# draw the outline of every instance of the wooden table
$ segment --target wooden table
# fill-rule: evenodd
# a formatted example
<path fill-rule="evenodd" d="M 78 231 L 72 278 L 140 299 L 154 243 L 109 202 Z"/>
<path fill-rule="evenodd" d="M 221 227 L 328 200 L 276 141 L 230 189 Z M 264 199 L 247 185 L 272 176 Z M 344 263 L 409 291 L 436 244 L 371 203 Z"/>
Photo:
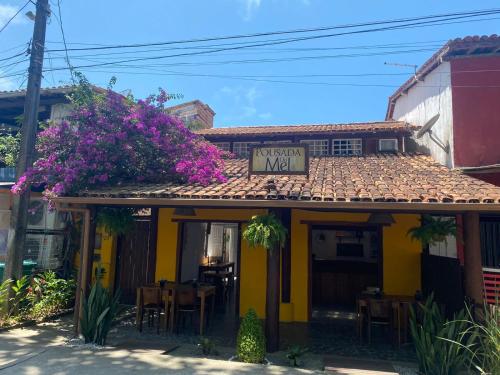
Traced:
<path fill-rule="evenodd" d="M 357 300 L 358 310 L 360 306 L 368 306 L 371 299 L 382 301 L 390 301 L 392 309 L 395 327 L 397 329 L 398 337 L 398 343 L 407 342 L 408 338 L 409 307 L 416 302 L 414 296 L 400 295 L 391 295 L 383 294 L 379 296 L 372 294 L 362 293 Z M 401 334 L 403 331 L 403 342 Z"/>
<path fill-rule="evenodd" d="M 193 286 L 168 282 L 162 288 L 165 301 L 165 312 L 169 311 L 170 329 L 172 333 L 175 320 L 175 311 L 176 291 L 182 288 L 193 288 Z M 206 299 L 211 296 L 215 296 L 216 289 L 215 286 L 207 285 L 200 285 L 196 287 L 197 293 L 197 297 L 200 298 L 200 335 L 203 335 L 204 331 L 205 311 Z M 214 311 L 215 298 L 212 298 L 211 305 L 211 315 Z M 167 323 L 167 319 L 165 319 L 165 323 Z"/>

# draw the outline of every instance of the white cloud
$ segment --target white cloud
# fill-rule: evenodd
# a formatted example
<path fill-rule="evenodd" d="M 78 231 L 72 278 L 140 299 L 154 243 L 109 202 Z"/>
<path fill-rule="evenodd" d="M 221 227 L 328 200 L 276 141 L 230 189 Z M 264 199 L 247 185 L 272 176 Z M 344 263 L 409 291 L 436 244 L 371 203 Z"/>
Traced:
<path fill-rule="evenodd" d="M 241 2 L 243 6 L 242 12 L 241 10 L 242 16 L 244 21 L 250 21 L 263 3 L 263 0 L 239 0 L 240 4 Z M 281 2 L 286 3 L 293 2 L 297 2 L 302 5 L 307 6 L 311 5 L 311 0 L 266 0 L 268 1 Z"/>
<path fill-rule="evenodd" d="M 4 5 L 0 4 L 0 26 L 2 26 L 8 22 L 16 13 L 18 11 L 18 7 L 16 7 L 9 5 Z M 11 25 L 13 23 L 22 23 L 23 21 L 23 12 L 21 12 L 11 21 Z"/>
<path fill-rule="evenodd" d="M 255 11 L 257 11 L 261 4 L 261 0 L 240 0 L 240 2 L 243 2 L 244 7 L 243 14 L 243 18 L 246 22 L 247 21 L 251 20 Z"/>
<path fill-rule="evenodd" d="M 223 119 L 224 123 L 234 123 L 245 120 L 253 119 L 256 123 L 270 119 L 273 116 L 268 112 L 263 113 L 259 112 L 259 105 L 258 103 L 259 99 L 263 97 L 263 93 L 255 86 L 250 87 L 236 86 L 224 86 L 214 95 L 218 100 L 222 100 L 227 104 L 231 103 L 227 107 L 233 109 L 233 113 L 226 113 Z"/>

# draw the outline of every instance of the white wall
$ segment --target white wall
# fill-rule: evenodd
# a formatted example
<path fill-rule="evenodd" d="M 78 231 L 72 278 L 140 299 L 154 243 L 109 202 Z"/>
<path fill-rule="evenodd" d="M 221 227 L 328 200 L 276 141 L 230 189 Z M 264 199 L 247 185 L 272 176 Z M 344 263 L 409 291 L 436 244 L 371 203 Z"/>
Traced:
<path fill-rule="evenodd" d="M 72 106 L 70 104 L 64 103 L 56 103 L 51 106 L 51 113 L 50 120 L 56 122 L 63 120 L 66 117 L 70 114 Z"/>
<path fill-rule="evenodd" d="M 444 62 L 426 76 L 424 81 L 418 83 L 409 89 L 408 93 L 399 97 L 396 101 L 393 115 L 393 119 L 407 122 L 414 125 L 423 126 L 430 118 L 439 113 L 440 115 L 439 119 L 432 129 L 433 134 L 446 145 L 451 145 L 448 154 L 426 134 L 421 139 L 415 140 L 418 144 L 429 150 L 432 157 L 438 162 L 451 168 L 453 167 L 453 138 L 452 125 L 453 121 L 452 114 L 452 96 L 450 66 L 450 62 Z"/>

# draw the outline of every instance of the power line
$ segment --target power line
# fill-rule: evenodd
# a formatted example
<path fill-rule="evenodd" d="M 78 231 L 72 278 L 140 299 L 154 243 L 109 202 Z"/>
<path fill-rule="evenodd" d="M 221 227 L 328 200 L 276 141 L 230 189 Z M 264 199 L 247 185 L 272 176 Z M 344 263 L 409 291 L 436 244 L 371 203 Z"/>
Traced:
<path fill-rule="evenodd" d="M 73 73 L 73 69 L 69 58 L 64 29 L 63 24 L 61 11 L 60 0 L 57 0 L 58 17 L 56 14 L 55 17 L 60 27 L 60 31 L 62 36 L 62 40 L 64 45 L 65 56 L 67 65 L 70 71 L 72 81 L 75 83 Z"/>
<path fill-rule="evenodd" d="M 500 8 L 493 8 L 489 9 L 479 10 L 464 12 L 448 13 L 407 18 L 365 22 L 363 23 L 336 25 L 332 26 L 303 29 L 286 30 L 246 34 L 231 35 L 225 36 L 202 38 L 188 39 L 162 42 L 114 45 L 93 47 L 73 48 L 67 49 L 70 51 L 95 50 L 126 48 L 134 48 L 155 46 L 201 42 L 220 40 L 252 38 L 266 36 L 281 35 L 322 31 L 370 26 L 378 25 L 403 23 L 412 21 L 429 20 L 442 18 L 453 17 L 471 17 L 492 14 L 496 14 L 500 12 Z M 59 49 L 55 49 L 50 52 L 62 52 L 65 50 Z"/>
<path fill-rule="evenodd" d="M 28 0 L 16 13 L 12 16 L 0 30 L 0 33 L 4 31 L 4 30 L 12 21 L 31 1 L 32 0 Z"/>
<path fill-rule="evenodd" d="M 281 44 L 305 40 L 328 37 L 341 36 L 355 34 L 394 30 L 405 28 L 423 27 L 432 26 L 428 24 L 435 21 L 429 21 L 427 22 L 423 22 L 380 28 L 361 30 L 347 32 L 334 34 L 314 36 L 278 41 L 273 41 L 256 44 L 215 49 L 204 51 L 190 52 L 167 55 L 163 55 L 137 58 L 107 62 L 75 66 L 73 67 L 76 69 L 97 67 L 101 66 L 114 65 L 122 63 L 135 62 L 151 60 L 155 60 L 178 57 L 198 55 L 202 55 L 231 50 L 238 50 L 247 48 L 258 47 Z M 61 67 L 59 68 L 55 68 L 55 70 L 64 70 L 67 68 Z M 448 20 L 458 19 L 455 17 Z"/>

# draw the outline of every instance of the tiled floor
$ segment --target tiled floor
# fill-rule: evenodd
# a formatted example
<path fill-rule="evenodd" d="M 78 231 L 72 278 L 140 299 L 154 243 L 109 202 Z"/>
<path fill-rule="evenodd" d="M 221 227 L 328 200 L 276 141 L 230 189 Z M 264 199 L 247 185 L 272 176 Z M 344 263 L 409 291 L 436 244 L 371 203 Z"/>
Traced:
<path fill-rule="evenodd" d="M 371 345 L 361 343 L 356 334 L 355 327 L 355 317 L 353 313 L 344 309 L 324 309 L 314 311 L 312 320 L 308 323 L 281 323 L 280 328 L 280 350 L 287 350 L 290 346 L 297 345 L 308 348 L 310 352 L 321 355 L 330 355 L 399 361 L 409 361 L 413 362 L 415 358 L 413 350 L 409 344 L 398 349 L 394 347 L 384 335 L 382 331 L 374 331 L 374 336 Z M 217 346 L 234 348 L 236 344 L 236 338 L 239 325 L 239 320 L 232 311 L 232 307 L 228 306 L 226 310 L 219 310 L 209 322 L 205 336 L 211 338 Z M 188 318 L 186 326 L 175 334 L 167 334 L 163 332 L 159 335 L 164 338 L 170 343 L 181 343 L 197 344 L 199 340 L 197 329 L 199 323 L 195 321 L 192 326 Z M 158 337 L 156 330 L 145 327 L 143 333 L 138 333 L 132 318 L 118 327 L 117 335 L 123 339 L 143 339 L 149 336 Z"/>

